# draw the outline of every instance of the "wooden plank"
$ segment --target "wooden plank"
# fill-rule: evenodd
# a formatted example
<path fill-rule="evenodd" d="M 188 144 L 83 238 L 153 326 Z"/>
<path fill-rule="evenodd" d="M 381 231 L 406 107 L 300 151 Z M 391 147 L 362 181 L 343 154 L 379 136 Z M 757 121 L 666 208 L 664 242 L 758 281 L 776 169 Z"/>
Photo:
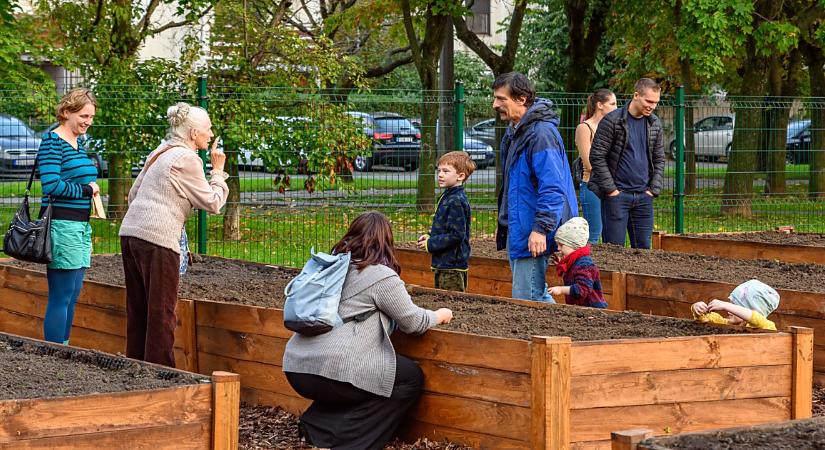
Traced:
<path fill-rule="evenodd" d="M 203 300 L 196 300 L 196 322 L 198 327 L 205 326 L 244 333 L 251 333 L 268 336 L 284 338 L 289 338 L 294 334 L 283 326 L 283 311 L 279 309 Z"/>
<path fill-rule="evenodd" d="M 3 286 L 12 289 L 44 296 L 48 294 L 48 287 L 47 280 L 45 276 L 45 271 L 41 272 L 9 266 L 2 266 L 0 269 L 4 271 L 4 277 Z"/>
<path fill-rule="evenodd" d="M 300 416 L 306 409 L 311 404 L 311 400 L 306 399 L 299 397 L 282 394 L 261 389 L 249 388 L 241 386 L 241 401 L 251 405 L 255 405 L 278 406 L 291 413 Z"/>
<path fill-rule="evenodd" d="M 519 407 L 425 392 L 421 397 L 412 413 L 413 418 L 422 422 L 437 425 L 444 425 L 461 430 L 480 433 L 522 441 L 528 441 L 531 435 L 530 428 L 524 425 L 530 422 L 531 412 L 529 408 Z"/>
<path fill-rule="evenodd" d="M 813 350 L 813 332 L 810 328 L 792 327 L 790 331 L 793 337 L 792 380 L 792 410 L 791 419 L 799 419 L 810 418 L 812 414 Z"/>
<path fill-rule="evenodd" d="M 571 368 L 573 376 L 650 371 L 773 365 L 791 361 L 791 336 L 786 333 L 755 333 L 751 334 L 717 335 L 690 337 L 630 339 L 607 341 L 576 342 L 572 344 Z"/>
<path fill-rule="evenodd" d="M 211 373 L 217 371 L 225 371 L 240 374 L 242 386 L 262 389 L 294 396 L 299 396 L 288 383 L 281 367 L 262 363 L 242 360 L 199 352 L 199 365 L 202 373 Z"/>
<path fill-rule="evenodd" d="M 0 442 L 9 442 L 19 439 L 29 439 L 142 427 L 191 423 L 211 417 L 211 403 L 212 387 L 208 384 L 196 384 L 157 390 L 88 395 L 80 397 L 0 401 Z"/>
<path fill-rule="evenodd" d="M 0 331 L 26 337 L 38 339 L 43 339 L 43 319 L 13 311 L 0 308 Z"/>
<path fill-rule="evenodd" d="M 427 271 L 405 268 L 402 271 L 401 277 L 405 284 L 413 284 L 432 288 L 434 285 L 434 276 L 432 271 Z"/>
<path fill-rule="evenodd" d="M 573 377 L 571 391 L 572 404 L 570 409 L 581 409 L 683 402 L 772 397 L 790 397 L 792 392 L 792 365 L 787 365 L 665 371 L 620 373 Z"/>
<path fill-rule="evenodd" d="M 533 337 L 530 345 L 531 355 L 531 399 L 532 403 L 531 408 L 531 444 L 533 448 L 542 450 L 547 447 L 548 435 L 548 426 L 547 422 L 548 410 L 548 402 L 547 384 L 549 368 L 548 367 L 548 357 L 547 352 L 548 338 Z"/>
<path fill-rule="evenodd" d="M 198 450 L 211 448 L 211 424 L 208 417 L 198 422 L 151 427 L 135 428 L 112 431 L 97 432 L 35 439 L 19 440 L 7 443 L 0 443 L 0 449 L 30 450 L 51 449 L 91 450 L 125 448 L 136 449 L 135 448 L 181 450 Z"/>
<path fill-rule="evenodd" d="M 469 366 L 438 361 L 420 360 L 419 365 L 424 373 L 425 391 L 461 397 L 495 402 L 525 407 L 530 407 L 530 377 L 525 374 Z"/>
<path fill-rule="evenodd" d="M 176 317 L 175 346 L 181 349 L 184 364 L 178 367 L 188 371 L 198 373 L 197 353 L 198 351 L 197 328 L 195 321 L 195 302 L 191 300 L 178 299 L 176 306 Z"/>
<path fill-rule="evenodd" d="M 639 442 L 640 442 L 653 436 L 653 431 L 649 429 L 639 428 L 640 429 L 623 430 L 621 431 L 611 432 L 611 436 L 612 450 L 637 450 Z"/>
<path fill-rule="evenodd" d="M 125 337 L 113 335 L 93 330 L 73 326 L 70 339 L 70 345 L 88 349 L 92 349 L 114 354 L 121 353 L 125 353 L 126 343 Z"/>
<path fill-rule="evenodd" d="M 620 311 L 624 311 L 627 309 L 626 286 L 626 276 L 628 275 L 623 272 L 613 272 L 611 278 L 612 294 L 610 297 L 608 304 L 608 309 Z"/>
<path fill-rule="evenodd" d="M 547 398 L 546 403 L 548 434 L 548 440 L 545 448 L 549 450 L 560 450 L 569 448 L 571 437 L 570 407 L 571 403 L 571 371 L 570 367 L 571 353 L 571 339 L 566 337 L 549 338 L 547 342 L 548 370 L 546 381 L 547 385 L 546 390 Z"/>
<path fill-rule="evenodd" d="M 825 248 L 820 247 L 790 244 L 780 244 L 751 241 L 737 241 L 717 238 L 668 235 L 662 238 L 662 250 L 691 253 L 737 259 L 758 259 L 777 260 L 790 263 L 802 263 L 825 264 Z"/>
<path fill-rule="evenodd" d="M 482 336 L 436 329 L 432 329 L 420 336 L 411 336 L 400 333 L 394 333 L 392 339 L 396 352 L 412 359 L 419 360 L 423 359 L 523 373 L 528 373 L 530 368 L 529 345 L 528 341 Z"/>
<path fill-rule="evenodd" d="M 285 347 L 288 339 L 267 336 L 251 333 L 245 333 L 210 327 L 202 326 L 197 329 L 197 351 L 243 360 L 281 366 Z"/>
<path fill-rule="evenodd" d="M 239 428 L 240 377 L 236 374 L 227 372 L 217 371 L 211 375 L 213 389 L 212 404 L 212 450 L 237 450 L 239 442 Z"/>
<path fill-rule="evenodd" d="M 729 400 L 710 402 L 697 402 L 575 410 L 571 410 L 571 437 L 573 442 L 602 440 L 609 439 L 611 431 L 618 429 L 643 428 L 650 428 L 658 435 L 665 434 L 667 429 L 670 433 L 675 433 L 760 424 L 788 420 L 791 413 L 790 397 L 774 397 L 772 398 Z"/>
<path fill-rule="evenodd" d="M 483 433 L 471 432 L 444 426 L 431 424 L 415 420 L 411 420 L 402 428 L 401 438 L 408 442 L 413 442 L 419 438 L 425 437 L 433 441 L 440 442 L 448 439 L 451 442 L 463 444 L 472 448 L 482 450 L 526 450 L 531 448 L 529 442 L 521 441 L 499 437 Z"/>

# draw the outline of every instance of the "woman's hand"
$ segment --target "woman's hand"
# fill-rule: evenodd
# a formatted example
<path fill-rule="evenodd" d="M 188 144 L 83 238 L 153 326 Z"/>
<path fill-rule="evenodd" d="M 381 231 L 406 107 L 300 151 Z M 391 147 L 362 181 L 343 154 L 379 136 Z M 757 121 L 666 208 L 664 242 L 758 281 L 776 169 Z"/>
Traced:
<path fill-rule="evenodd" d="M 223 152 L 218 149 L 219 137 L 217 137 L 213 140 L 212 147 L 210 153 L 211 160 L 212 166 L 214 170 L 224 171 L 226 156 Z"/>
<path fill-rule="evenodd" d="M 92 196 L 96 196 L 99 195 L 100 189 L 96 182 L 91 182 L 88 184 L 92 189 Z"/>
<path fill-rule="evenodd" d="M 437 320 L 437 324 L 445 324 L 449 323 L 452 319 L 453 315 L 451 310 L 446 308 L 441 308 L 435 311 Z"/>

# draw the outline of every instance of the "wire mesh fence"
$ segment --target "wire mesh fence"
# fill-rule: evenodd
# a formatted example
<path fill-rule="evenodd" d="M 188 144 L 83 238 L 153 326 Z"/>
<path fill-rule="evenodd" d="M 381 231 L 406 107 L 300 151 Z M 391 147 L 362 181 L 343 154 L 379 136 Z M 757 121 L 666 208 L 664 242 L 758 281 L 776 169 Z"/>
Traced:
<path fill-rule="evenodd" d="M 379 91 L 340 93 L 321 90 L 265 87 L 210 86 L 199 94 L 197 86 L 95 86 L 98 107 L 94 125 L 81 144 L 99 168 L 101 190 L 111 218 L 93 221 L 95 253 L 119 252 L 118 223 L 125 210 L 126 194 L 146 155 L 165 138 L 165 109 L 178 100 L 206 106 L 228 161 L 230 197 L 223 213 L 203 220 L 193 213 L 185 226 L 195 249 L 216 255 L 293 266 L 303 264 L 311 247 L 328 250 L 343 234 L 351 220 L 365 210 L 380 210 L 392 220 L 396 241 L 413 241 L 429 228 L 439 192 L 433 164 L 438 155 L 458 147 L 468 152 L 478 167 L 465 185 L 473 212 L 471 231 L 473 239 L 493 239 L 496 225 L 496 195 L 500 174 L 498 144 L 506 126 L 494 117 L 491 92 L 467 92 L 459 99 L 454 92 Z M 664 192 L 655 200 L 656 230 L 673 231 L 676 226 L 676 200 L 684 202 L 684 232 L 707 232 L 769 229 L 779 225 L 795 225 L 798 231 L 822 232 L 823 156 L 822 130 L 825 100 L 808 98 L 735 98 L 719 96 L 688 97 L 684 102 L 684 141 L 680 146 L 676 139 L 678 101 L 665 95 L 656 111 L 663 124 L 667 157 Z M 7 224 L 25 192 L 25 176 L 34 165 L 40 135 L 55 123 L 54 110 L 59 97 L 22 86 L 0 86 L 0 219 Z M 588 94 L 542 93 L 554 102 L 561 118 L 560 129 L 571 161 L 576 155 L 573 137 Z M 676 159 L 681 151 L 685 162 L 683 179 L 677 178 Z M 33 209 L 39 208 L 40 186 L 36 181 L 32 191 Z M 676 186 L 682 182 L 685 196 L 679 198 Z M 631 97 L 619 94 L 620 107 Z M 459 124 L 460 144 L 454 133 Z"/>

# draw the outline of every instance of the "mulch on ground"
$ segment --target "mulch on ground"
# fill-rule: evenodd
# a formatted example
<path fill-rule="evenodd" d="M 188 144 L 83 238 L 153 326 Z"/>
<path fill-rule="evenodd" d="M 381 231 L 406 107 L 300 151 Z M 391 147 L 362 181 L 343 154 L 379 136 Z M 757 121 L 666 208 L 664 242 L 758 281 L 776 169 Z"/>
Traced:
<path fill-rule="evenodd" d="M 736 241 L 748 241 L 771 244 L 825 247 L 825 234 L 815 233 L 788 233 L 776 231 L 764 231 L 762 232 L 728 233 L 706 234 L 687 234 L 687 236 L 701 238 L 722 239 Z"/>
<path fill-rule="evenodd" d="M 741 429 L 716 431 L 697 433 L 690 433 L 664 438 L 654 438 L 650 440 L 643 441 L 642 444 L 657 444 L 668 449 L 691 450 L 785 450 L 818 449 L 825 448 L 825 417 L 822 417 L 779 424 L 769 424 Z"/>
<path fill-rule="evenodd" d="M 242 405 L 240 411 L 239 450 L 248 450 L 291 449 L 297 450 L 314 449 L 315 447 L 309 445 L 301 437 L 298 431 L 298 418 L 278 407 L 256 406 Z M 458 444 L 446 442 L 436 442 L 425 439 L 419 439 L 415 443 L 409 444 L 396 440 L 385 446 L 383 450 L 469 450 L 470 448 Z"/>

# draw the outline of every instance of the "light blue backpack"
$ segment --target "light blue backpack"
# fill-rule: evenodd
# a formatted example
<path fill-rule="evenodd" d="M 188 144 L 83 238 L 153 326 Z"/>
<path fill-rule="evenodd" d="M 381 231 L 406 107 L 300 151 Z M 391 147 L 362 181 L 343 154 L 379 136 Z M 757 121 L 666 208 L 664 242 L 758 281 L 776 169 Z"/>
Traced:
<path fill-rule="evenodd" d="M 331 255 L 322 252 L 314 253 L 314 247 L 311 251 L 311 256 L 303 268 L 300 274 L 290 281 L 284 291 L 286 298 L 284 310 L 284 324 L 286 328 L 303 335 L 314 336 L 328 332 L 335 327 L 344 323 L 338 312 L 342 289 L 349 267 L 351 255 L 347 253 Z"/>

